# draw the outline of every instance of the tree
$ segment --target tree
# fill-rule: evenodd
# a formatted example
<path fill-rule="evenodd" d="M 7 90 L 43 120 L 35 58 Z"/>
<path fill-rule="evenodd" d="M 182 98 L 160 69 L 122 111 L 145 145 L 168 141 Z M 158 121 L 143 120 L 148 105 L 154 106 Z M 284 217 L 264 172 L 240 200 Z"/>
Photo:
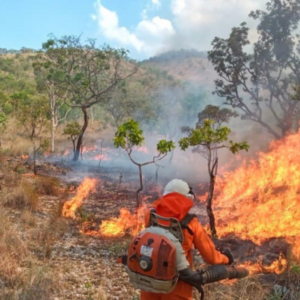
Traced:
<path fill-rule="evenodd" d="M 42 52 L 38 54 L 35 61 L 32 65 L 33 65 L 35 77 L 37 84 L 38 90 L 41 92 L 46 92 L 48 96 L 51 120 L 51 152 L 55 152 L 55 132 L 60 122 L 66 119 L 67 116 L 71 109 L 70 107 L 62 114 L 61 107 L 65 105 L 64 100 L 67 99 L 68 91 L 62 88 L 62 87 L 59 83 L 63 75 L 60 71 L 57 65 L 48 57 Z"/>
<path fill-rule="evenodd" d="M 153 116 L 152 104 L 146 92 L 145 92 L 148 88 L 140 84 L 140 82 L 128 79 L 127 81 L 123 81 L 118 84 L 112 93 L 110 100 L 105 106 L 105 110 L 110 114 L 113 120 L 113 124 L 116 128 L 127 120 L 131 118 L 143 116 L 141 117 L 145 120 Z"/>
<path fill-rule="evenodd" d="M 149 164 L 155 163 L 160 160 L 164 158 L 171 150 L 175 148 L 174 142 L 164 140 L 160 140 L 157 145 L 157 155 L 154 156 L 152 160 L 147 162 L 141 163 L 138 162 L 132 158 L 132 151 L 134 146 L 141 146 L 144 140 L 143 133 L 139 126 L 138 122 L 137 122 L 132 119 L 127 122 L 119 126 L 115 134 L 114 143 L 115 147 L 117 148 L 121 147 L 126 151 L 130 159 L 134 164 L 138 166 L 139 170 L 140 186 L 138 190 L 136 191 L 137 207 L 141 206 L 140 205 L 139 198 L 139 192 L 143 190 L 143 186 L 142 167 Z"/>
<path fill-rule="evenodd" d="M 0 112 L 0 128 L 3 132 L 6 128 L 7 122 L 8 122 L 8 118 L 7 116 L 4 112 Z M 1 140 L 0 142 L 0 148 L 1 146 Z"/>
<path fill-rule="evenodd" d="M 238 109 L 242 112 L 241 118 L 256 122 L 268 130 L 274 137 L 279 138 L 298 127 L 299 115 L 299 103 L 290 99 L 291 86 L 300 84 L 300 50 L 295 31 L 297 30 L 300 18 L 300 5 L 299 0 L 271 0 L 267 5 L 267 10 L 251 12 L 250 17 L 260 21 L 257 28 L 258 36 L 258 41 L 254 43 L 252 54 L 248 50 L 250 42 L 248 38 L 249 29 L 244 22 L 238 27 L 233 28 L 228 40 L 217 37 L 212 41 L 213 49 L 208 53 L 208 57 L 220 77 L 215 82 L 215 93 L 219 96 L 226 99 L 226 104 Z"/>
<path fill-rule="evenodd" d="M 78 138 L 73 160 L 78 160 L 84 134 L 89 122 L 87 109 L 96 104 L 106 104 L 110 99 L 111 93 L 117 84 L 135 74 L 137 70 L 137 66 L 128 60 L 127 53 L 124 49 L 117 50 L 106 46 L 101 48 L 97 48 L 94 40 L 88 40 L 86 44 L 82 44 L 79 37 L 69 36 L 58 39 L 53 36 L 43 45 L 46 57 L 51 61 L 51 65 L 56 67 L 54 68 L 59 71 L 60 76 L 56 77 L 57 82 L 69 95 L 69 99 L 66 103 L 71 107 L 76 107 L 82 110 L 84 121 L 80 134 Z M 55 67 L 50 67 L 50 71 Z"/>
<path fill-rule="evenodd" d="M 209 192 L 207 198 L 206 208 L 209 219 L 211 232 L 214 237 L 217 234 L 215 224 L 215 220 L 212 207 L 215 183 L 216 178 L 217 174 L 218 163 L 217 150 L 223 148 L 227 148 L 234 154 L 241 150 L 245 150 L 248 151 L 249 146 L 247 142 L 235 143 L 230 140 L 228 145 L 224 144 L 228 139 L 228 137 L 231 131 L 228 127 L 224 126 L 220 126 L 214 130 L 215 121 L 211 119 L 206 119 L 201 126 L 199 126 L 195 129 L 191 130 L 188 136 L 183 138 L 179 141 L 179 145 L 182 150 L 186 150 L 190 146 L 196 147 L 195 151 L 200 153 L 207 161 L 207 168 L 210 179 L 209 188 Z"/>
<path fill-rule="evenodd" d="M 213 119 L 215 123 L 211 125 L 218 128 L 224 123 L 228 123 L 233 116 L 234 118 L 238 116 L 238 114 L 234 111 L 227 108 L 221 108 L 218 106 L 211 105 L 207 105 L 204 110 L 198 113 L 198 121 L 196 124 L 196 128 L 201 127 L 206 119 Z"/>
<path fill-rule="evenodd" d="M 12 113 L 14 114 L 18 109 L 19 102 L 23 100 L 28 94 L 36 94 L 36 89 L 33 80 L 31 80 L 30 69 L 31 63 L 30 58 L 14 58 L 3 55 L 0 55 L 0 102 L 1 110 L 8 115 Z"/>
<path fill-rule="evenodd" d="M 24 101 L 20 103 L 20 107 L 17 113 L 17 119 L 20 127 L 24 129 L 25 133 L 31 141 L 33 146 L 33 150 L 34 174 L 37 174 L 36 160 L 36 156 L 39 151 L 48 148 L 49 144 L 48 140 L 43 140 L 40 135 L 46 127 L 48 122 L 48 117 L 49 107 L 47 101 L 43 95 L 29 95 Z"/>
<path fill-rule="evenodd" d="M 69 135 L 73 145 L 73 153 L 75 153 L 76 149 L 76 141 L 81 133 L 82 130 L 81 127 L 77 121 L 74 121 L 67 124 L 65 130 L 64 128 L 63 134 L 68 135 Z"/>

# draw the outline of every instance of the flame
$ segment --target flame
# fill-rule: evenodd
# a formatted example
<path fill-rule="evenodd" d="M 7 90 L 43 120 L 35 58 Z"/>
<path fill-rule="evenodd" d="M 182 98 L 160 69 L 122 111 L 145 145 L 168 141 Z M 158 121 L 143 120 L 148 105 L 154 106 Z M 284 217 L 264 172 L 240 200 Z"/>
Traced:
<path fill-rule="evenodd" d="M 109 220 L 103 221 L 100 227 L 101 234 L 104 236 L 116 237 L 120 237 L 125 235 L 128 230 L 131 235 L 135 235 L 141 230 L 145 228 L 144 219 L 144 215 L 146 206 L 144 205 L 139 208 L 135 214 L 131 214 L 129 210 L 125 208 L 121 208 L 119 218 L 112 218 Z"/>
<path fill-rule="evenodd" d="M 62 210 L 62 215 L 65 217 L 76 218 L 75 213 L 77 209 L 78 208 L 82 205 L 83 199 L 88 195 L 91 190 L 95 188 L 97 181 L 96 179 L 92 179 L 87 177 L 87 179 L 86 177 L 78 188 L 76 196 L 71 200 L 66 202 L 65 203 Z"/>
<path fill-rule="evenodd" d="M 273 261 L 271 265 L 267 266 L 262 264 L 262 257 L 260 257 L 256 263 L 248 262 L 239 265 L 240 267 L 244 267 L 248 270 L 250 274 L 258 274 L 265 273 L 263 274 L 272 273 L 280 274 L 286 270 L 288 266 L 288 262 L 287 260 L 282 253 L 281 253 L 278 259 Z"/>
<path fill-rule="evenodd" d="M 68 156 L 70 153 L 69 149 L 66 149 L 63 154 L 63 156 Z"/>
<path fill-rule="evenodd" d="M 112 160 L 105 154 L 98 154 L 100 155 L 96 155 L 94 158 L 94 160 L 101 160 L 99 159 L 106 161 Z"/>
<path fill-rule="evenodd" d="M 92 152 L 96 152 L 98 147 L 96 146 L 98 145 L 93 145 L 95 146 L 89 147 L 83 146 L 82 149 L 82 153 Z"/>
<path fill-rule="evenodd" d="M 300 164 L 300 132 L 290 135 L 281 140 L 272 142 L 268 153 L 259 153 L 256 161 L 253 160 L 249 163 L 243 162 L 242 166 L 234 171 L 226 173 L 221 180 L 218 180 L 216 186 L 216 197 L 214 201 L 216 220 L 219 220 L 217 227 L 219 235 L 223 236 L 229 233 L 234 233 L 244 239 L 250 239 L 255 242 L 260 243 L 269 238 L 277 238 L 281 237 L 294 240 L 294 247 L 293 251 L 298 257 L 300 253 L 298 236 L 300 231 Z"/>
<path fill-rule="evenodd" d="M 24 154 L 25 155 L 21 155 L 20 158 L 25 160 L 28 159 L 29 156 Z"/>

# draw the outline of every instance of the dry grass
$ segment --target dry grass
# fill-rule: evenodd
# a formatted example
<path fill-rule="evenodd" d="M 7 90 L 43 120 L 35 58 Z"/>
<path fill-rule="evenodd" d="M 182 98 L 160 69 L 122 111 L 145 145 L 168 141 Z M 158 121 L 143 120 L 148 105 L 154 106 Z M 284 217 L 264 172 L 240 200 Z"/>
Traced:
<path fill-rule="evenodd" d="M 6 206 L 18 209 L 24 209 L 34 211 L 38 210 L 39 204 L 39 195 L 58 195 L 58 187 L 59 183 L 57 179 L 49 177 L 38 177 L 30 179 L 20 177 L 20 175 L 14 172 L 9 174 L 4 177 L 4 183 L 5 187 L 3 188 L 1 193 L 2 199 L 2 204 Z"/>
<path fill-rule="evenodd" d="M 22 223 L 28 225 L 30 227 L 34 227 L 36 224 L 36 219 L 32 212 L 33 211 L 27 210 L 25 210 L 21 215 L 21 219 Z"/>
<path fill-rule="evenodd" d="M 59 180 L 55 178 L 51 177 L 47 177 L 41 176 L 36 179 L 34 183 L 35 189 L 39 194 L 46 195 L 58 195 Z"/>
<path fill-rule="evenodd" d="M 22 178 L 20 184 L 16 187 L 12 189 L 3 189 L 2 194 L 2 203 L 3 205 L 19 209 L 26 209 L 34 211 L 37 210 L 39 200 L 37 192 L 34 186 L 28 179 Z"/>
<path fill-rule="evenodd" d="M 57 201 L 57 204 L 54 210 L 52 210 L 49 220 L 41 227 L 37 228 L 31 232 L 31 239 L 33 242 L 32 244 L 34 248 L 31 248 L 34 252 L 38 254 L 39 259 L 46 260 L 50 258 L 53 250 L 54 243 L 59 239 L 64 236 L 66 232 L 70 231 L 70 226 L 68 220 L 62 217 L 61 213 L 63 204 L 59 201 Z"/>
<path fill-rule="evenodd" d="M 100 285 L 96 298 L 93 299 L 96 300 L 107 300 L 108 298 L 108 297 L 103 287 Z"/>
<path fill-rule="evenodd" d="M 49 300 L 53 293 L 53 289 L 55 285 L 55 281 L 51 273 L 46 267 L 33 266 L 29 269 L 26 275 L 26 281 L 21 282 L 12 289 L 4 288 L 2 292 L 2 300 Z"/>
<path fill-rule="evenodd" d="M 5 215 L 4 209 L 0 208 L 0 217 L 1 221 L 0 234 L 0 276 L 1 280 L 7 284 L 5 285 L 11 286 L 15 284 L 19 281 L 23 279 L 21 267 L 28 254 L 28 250 L 25 244 L 19 237 L 13 228 L 11 223 Z"/>
<path fill-rule="evenodd" d="M 300 300 L 300 275 L 296 272 L 290 271 L 280 275 L 275 280 L 270 278 L 269 280 L 263 279 L 264 275 L 253 275 L 241 280 L 231 281 L 225 281 L 207 285 L 204 285 L 205 299 L 216 300 L 282 300 L 280 299 L 289 300 Z M 199 293 L 194 293 L 194 298 L 198 300 L 199 298 Z"/>
<path fill-rule="evenodd" d="M 248 300 L 262 300 L 266 297 L 270 290 L 270 286 L 264 286 L 259 282 L 257 277 L 250 277 L 237 281 L 233 283 L 228 281 L 228 284 L 222 283 L 217 283 L 211 284 L 204 286 L 205 295 L 207 299 L 218 300 L 241 300 L 239 299 Z"/>

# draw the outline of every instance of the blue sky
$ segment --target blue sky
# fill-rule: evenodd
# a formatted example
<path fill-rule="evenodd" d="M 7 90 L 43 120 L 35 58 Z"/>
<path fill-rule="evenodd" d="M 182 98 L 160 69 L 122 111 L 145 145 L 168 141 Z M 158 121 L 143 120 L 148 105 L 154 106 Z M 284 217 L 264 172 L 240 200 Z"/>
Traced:
<path fill-rule="evenodd" d="M 245 20 L 249 20 L 247 16 L 252 9 L 264 8 L 266 1 L 260 0 L 117 0 L 0 0 L 0 48 L 17 49 L 24 47 L 40 49 L 50 33 L 58 37 L 65 35 L 82 35 L 83 39 L 88 38 L 96 38 L 99 44 L 105 43 L 117 48 L 121 47 L 129 50 L 133 58 L 143 59 L 171 49 L 191 48 L 203 51 L 209 50 L 212 39 L 216 36 L 226 37 L 229 33 L 231 28 L 238 25 Z M 255 29 L 251 35 L 255 39 Z"/>

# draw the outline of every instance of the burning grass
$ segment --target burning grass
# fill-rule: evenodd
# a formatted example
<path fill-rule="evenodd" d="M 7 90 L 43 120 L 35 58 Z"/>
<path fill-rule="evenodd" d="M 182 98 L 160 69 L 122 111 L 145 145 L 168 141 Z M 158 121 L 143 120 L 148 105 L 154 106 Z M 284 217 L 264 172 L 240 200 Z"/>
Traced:
<path fill-rule="evenodd" d="M 250 239 L 256 242 L 261 242 L 269 238 L 276 237 L 293 238 L 298 237 L 300 230 L 300 152 L 298 151 L 300 144 L 300 131 L 296 134 L 291 135 L 280 141 L 272 142 L 268 153 L 259 153 L 258 160 L 252 161 L 248 164 L 244 163 L 242 167 L 230 173 L 224 174 L 224 178 L 217 183 L 217 197 L 215 201 L 216 213 L 216 218 L 218 221 L 218 231 L 222 236 L 233 232 L 240 237 L 244 239 Z M 294 248 L 294 255 L 300 255 L 300 249 Z M 222 223 L 227 224 L 222 227 Z"/>
<path fill-rule="evenodd" d="M 81 206 L 84 198 L 88 195 L 91 190 L 95 189 L 95 186 L 97 181 L 95 179 L 85 178 L 79 187 L 75 196 L 72 200 L 66 202 L 63 207 L 62 214 L 65 217 L 76 218 L 75 214 L 77 209 Z"/>
<path fill-rule="evenodd" d="M 123 207 L 120 211 L 120 215 L 118 218 L 114 218 L 107 220 L 102 221 L 100 228 L 100 235 L 108 237 L 118 237 L 123 236 L 128 232 L 132 235 L 136 235 L 139 231 L 145 228 L 144 219 L 144 212 L 147 206 L 141 206 L 135 214 L 131 214 L 131 212 L 127 209 Z"/>

